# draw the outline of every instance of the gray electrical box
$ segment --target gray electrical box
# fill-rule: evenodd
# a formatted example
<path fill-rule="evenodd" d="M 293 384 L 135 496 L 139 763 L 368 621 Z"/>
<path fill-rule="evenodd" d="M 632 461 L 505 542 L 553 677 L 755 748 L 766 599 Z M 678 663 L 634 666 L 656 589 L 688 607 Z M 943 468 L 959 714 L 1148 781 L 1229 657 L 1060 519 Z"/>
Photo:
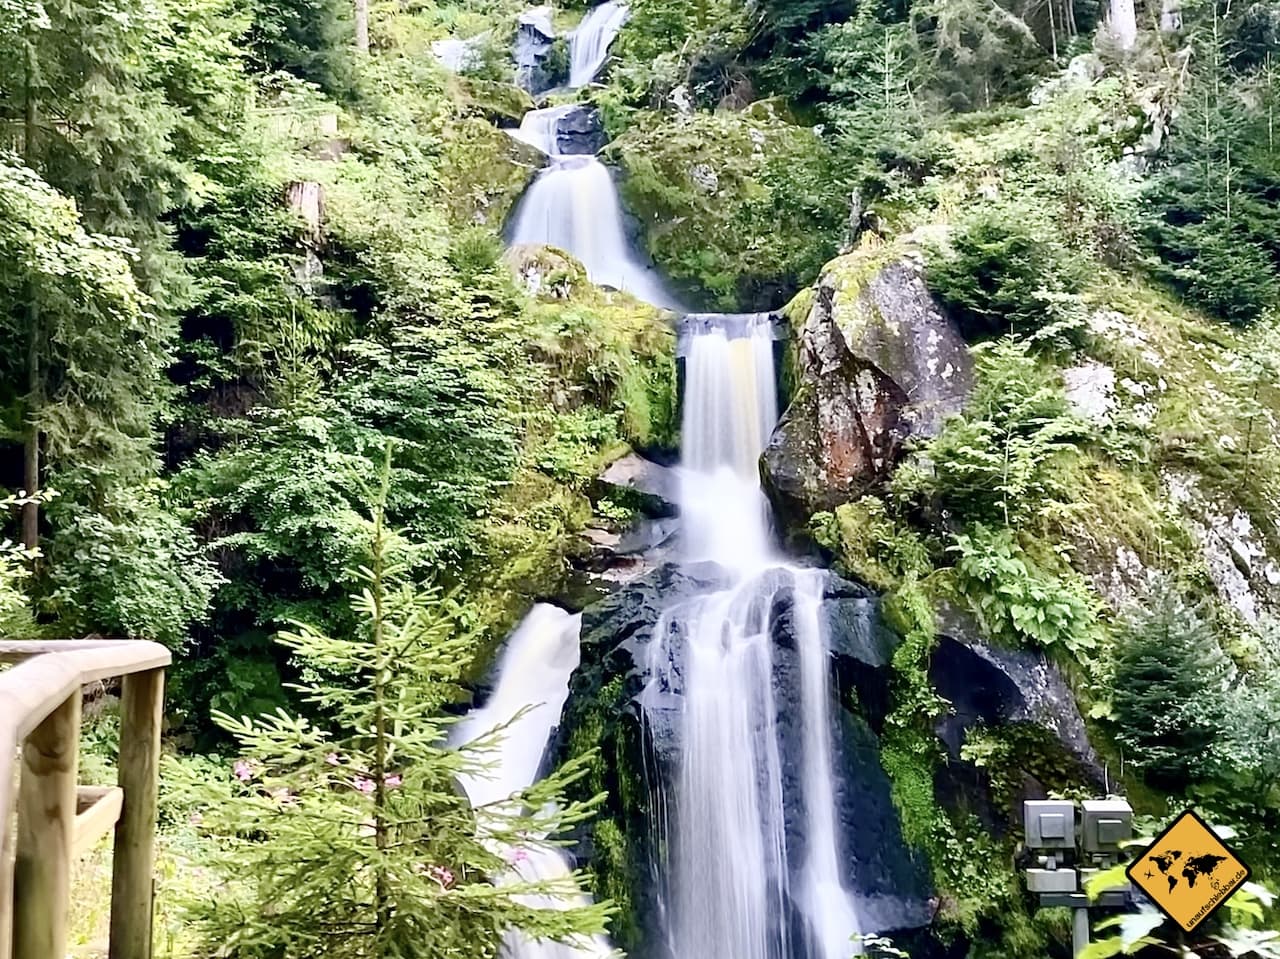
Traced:
<path fill-rule="evenodd" d="M 1074 893 L 1079 891 L 1079 882 L 1076 870 L 1072 868 L 1061 868 L 1052 870 L 1033 868 L 1026 871 L 1026 877 L 1027 889 L 1032 892 L 1041 894 L 1064 893 Z"/>
<path fill-rule="evenodd" d="M 1121 852 L 1121 844 L 1133 837 L 1133 810 L 1127 801 L 1113 798 L 1102 800 L 1087 800 L 1083 802 L 1082 837 L 1082 846 L 1085 853 L 1106 854 Z"/>
<path fill-rule="evenodd" d="M 1060 800 L 1038 800 L 1024 802 L 1024 821 L 1025 845 L 1030 849 L 1075 849 L 1075 838 L 1076 811 L 1073 802 Z"/>

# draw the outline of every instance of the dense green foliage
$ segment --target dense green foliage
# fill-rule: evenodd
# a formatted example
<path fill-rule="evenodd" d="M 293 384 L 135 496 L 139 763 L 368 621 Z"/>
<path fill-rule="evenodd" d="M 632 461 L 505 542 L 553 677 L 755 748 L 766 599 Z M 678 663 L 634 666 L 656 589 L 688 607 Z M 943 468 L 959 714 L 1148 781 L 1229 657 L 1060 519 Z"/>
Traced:
<path fill-rule="evenodd" d="M 221 895 L 198 905 L 198 920 L 208 942 L 227 956 L 361 957 L 495 956 L 508 928 L 519 928 L 536 938 L 559 939 L 602 932 L 608 904 L 548 909 L 529 905 L 524 896 L 572 896 L 578 888 L 572 879 L 490 882 L 529 855 L 529 846 L 554 842 L 563 831 L 589 815 L 589 806 L 564 801 L 564 788 L 583 774 L 586 756 L 505 803 L 472 809 L 457 783 L 484 776 L 489 732 L 467 748 L 447 746 L 448 719 L 440 711 L 455 695 L 474 641 L 447 605 L 415 588 L 406 578 L 414 567 L 403 560 L 412 547 L 385 528 L 385 503 L 389 484 L 389 460 L 372 522 L 360 522 L 365 566 L 353 576 L 361 588 L 352 605 L 356 626 L 352 634 L 334 637 L 304 625 L 280 638 L 310 677 L 298 686 L 304 704 L 325 718 L 314 721 L 282 711 L 256 718 L 214 715 L 236 737 L 244 753 L 233 768 L 237 784 L 229 800 L 218 795 L 204 826 L 222 839 L 228 874 L 237 877 Z"/>
<path fill-rule="evenodd" d="M 202 932 L 235 955 L 490 955 L 510 922 L 555 934 L 599 925 L 605 910 L 537 915 L 488 881 L 506 865 L 482 833 L 511 840 L 530 816 L 481 823 L 450 784 L 475 758 L 440 744 L 465 682 L 485 670 L 495 644 L 533 599 L 568 597 L 591 549 L 583 530 L 622 532 L 632 513 L 595 484 L 601 467 L 631 447 L 665 460 L 678 449 L 678 368 L 670 325 L 656 310 L 590 284 L 580 266 L 553 250 L 503 252 L 499 230 L 542 158 L 506 133 L 535 102 L 517 86 L 509 48 L 523 3 L 452 0 L 373 5 L 371 52 L 356 52 L 348 0 L 0 0 L 0 486 L 0 636 L 119 634 L 156 637 L 177 651 L 169 729 L 184 749 L 243 747 L 244 776 L 226 776 L 229 763 L 185 755 L 169 777 L 216 781 L 202 799 L 166 797 L 164 825 L 191 861 L 168 859 L 166 881 L 218 852 L 217 890 L 198 905 Z M 1073 686 L 1102 759 L 1151 821 L 1190 803 L 1232 828 L 1260 877 L 1280 872 L 1280 641 L 1277 637 L 1280 483 L 1280 169 L 1275 135 L 1277 4 L 1182 0 L 1178 29 L 1158 29 L 1159 4 L 1145 3 L 1134 48 L 1119 50 L 1096 0 L 637 0 L 599 83 L 567 95 L 600 108 L 637 242 L 692 302 L 723 310 L 777 309 L 843 250 L 920 254 L 927 284 L 973 346 L 977 383 L 962 411 L 908 451 L 889 483 L 809 519 L 808 530 L 841 571 L 885 592 L 884 617 L 899 634 L 879 738 L 906 838 L 929 854 L 939 895 L 938 934 L 956 954 L 1024 959 L 1055 954 L 1053 918 L 1034 922 L 1007 861 L 1017 830 L 977 801 L 944 804 L 942 784 L 959 768 L 1006 806 L 1027 786 L 1080 791 L 1075 769 L 1027 729 L 976 727 L 953 756 L 935 734 L 950 708 L 929 681 L 941 628 L 961 620 L 990 643 L 1050 659 Z M 639 838 L 614 801 L 593 834 L 595 891 L 621 904 L 623 939 L 635 938 Z M 525 797 L 538 809 L 577 775 L 575 793 L 638 788 L 639 772 L 590 752 L 603 712 L 570 747 L 581 760 Z M 385 493 L 372 571 L 366 505 L 389 443 L 396 449 Z M 431 44 L 446 37 L 473 40 L 477 57 L 459 76 L 434 63 Z M 370 717 L 393 700 L 399 725 L 379 736 Z M 590 4 L 552 4 L 562 31 Z M 230 818 L 199 826 L 202 806 L 217 798 Z M 562 75 L 569 50 L 561 37 L 546 70 Z M 566 804 L 554 826 L 573 826 L 587 810 Z M 23 546 L 23 516 L 35 520 L 33 550 Z M 605 676 L 602 697 L 621 699 L 621 684 Z"/>

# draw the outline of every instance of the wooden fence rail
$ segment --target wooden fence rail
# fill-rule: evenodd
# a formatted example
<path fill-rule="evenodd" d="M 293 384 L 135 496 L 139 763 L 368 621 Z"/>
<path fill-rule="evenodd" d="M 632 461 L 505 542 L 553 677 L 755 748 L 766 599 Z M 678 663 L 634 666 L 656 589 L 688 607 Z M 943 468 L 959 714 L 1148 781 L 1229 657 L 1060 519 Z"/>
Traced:
<path fill-rule="evenodd" d="M 110 924 L 109 959 L 151 959 L 154 855 L 164 671 L 171 661 L 169 650 L 151 641 L 0 642 L 0 662 L 18 664 L 0 674 L 0 959 L 65 959 L 71 861 L 115 827 Z M 77 786 L 81 691 L 85 684 L 122 676 L 119 773 L 116 787 Z"/>

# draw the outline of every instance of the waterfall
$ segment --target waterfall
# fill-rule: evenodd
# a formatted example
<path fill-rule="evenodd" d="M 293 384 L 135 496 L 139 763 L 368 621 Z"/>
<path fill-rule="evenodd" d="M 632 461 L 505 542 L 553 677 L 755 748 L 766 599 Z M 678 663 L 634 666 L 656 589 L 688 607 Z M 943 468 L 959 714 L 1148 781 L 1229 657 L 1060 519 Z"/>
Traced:
<path fill-rule="evenodd" d="M 531 184 L 514 212 L 507 232 L 509 244 L 547 245 L 562 249 L 583 263 L 592 282 L 622 290 L 656 306 L 680 312 L 684 309 L 655 269 L 636 252 L 625 228 L 625 219 L 616 184 L 608 168 L 595 157 L 583 154 L 567 155 L 561 152 L 562 123 L 585 108 L 572 104 L 530 111 L 512 135 L 546 153 L 550 161 Z M 571 89 L 589 84 L 606 60 L 609 47 L 629 15 L 627 5 L 611 0 L 592 9 L 571 36 Z"/>
<path fill-rule="evenodd" d="M 558 142 L 558 123 L 578 107 L 570 106 L 531 111 L 513 135 L 547 153 L 551 161 L 530 186 L 514 212 L 508 236 L 509 243 L 547 245 L 561 248 L 582 262 L 592 282 L 621 289 L 652 305 L 679 311 L 680 305 L 655 269 L 643 262 L 634 250 L 624 228 L 624 219 L 617 188 L 609 169 L 594 156 L 560 154 Z"/>
<path fill-rule="evenodd" d="M 570 53 L 571 65 L 569 86 L 575 89 L 588 85 L 593 81 L 607 59 L 609 47 L 629 17 L 628 7 L 617 0 L 610 0 L 590 10 L 576 30 L 570 35 Z"/>
<path fill-rule="evenodd" d="M 564 250 L 582 262 L 592 282 L 622 290 L 656 306 L 679 310 L 679 304 L 652 267 L 642 262 L 633 250 L 623 227 L 623 216 L 616 186 L 608 169 L 594 156 L 553 157 L 551 165 L 540 173 L 521 201 L 515 213 L 510 235 L 512 244 L 536 244 L 553 246 Z"/>
<path fill-rule="evenodd" d="M 786 565 L 770 547 L 768 512 L 758 479 L 757 462 L 777 417 L 772 327 L 767 315 L 723 316 L 694 315 L 684 321 L 681 350 L 686 363 L 681 502 L 688 562 L 711 560 L 727 573 L 727 581 L 664 611 L 650 654 L 650 689 L 641 700 L 658 702 L 666 692 L 682 694 L 679 769 L 670 773 L 661 800 L 667 811 L 658 845 L 667 851 L 660 891 L 667 947 L 673 959 L 849 959 L 858 925 L 852 898 L 842 882 L 835 800 L 828 648 L 822 621 L 823 572 Z M 800 676 L 796 703 L 779 698 L 773 631 L 778 610 L 789 605 Z M 779 716 L 798 708 L 802 734 L 784 758 Z M 788 842 L 788 816 L 799 825 L 800 840 Z M 787 783 L 785 768 L 800 768 L 799 782 Z"/>
<path fill-rule="evenodd" d="M 550 738 L 559 721 L 569 690 L 569 681 L 579 662 L 580 618 L 548 604 L 536 604 L 508 639 L 498 663 L 495 688 L 485 705 L 474 710 L 455 727 L 451 738 L 455 745 L 473 743 L 505 726 L 481 751 L 486 769 L 464 778 L 462 786 L 474 807 L 499 804 L 537 780 Z M 586 901 L 572 882 L 570 862 L 560 849 L 536 844 L 521 850 L 500 850 L 512 867 L 506 881 L 545 881 L 564 888 L 564 895 L 522 896 L 524 903 L 544 908 L 568 908 Z M 613 952 L 602 936 L 574 945 L 532 940 L 512 931 L 502 946 L 505 959 L 603 959 Z"/>

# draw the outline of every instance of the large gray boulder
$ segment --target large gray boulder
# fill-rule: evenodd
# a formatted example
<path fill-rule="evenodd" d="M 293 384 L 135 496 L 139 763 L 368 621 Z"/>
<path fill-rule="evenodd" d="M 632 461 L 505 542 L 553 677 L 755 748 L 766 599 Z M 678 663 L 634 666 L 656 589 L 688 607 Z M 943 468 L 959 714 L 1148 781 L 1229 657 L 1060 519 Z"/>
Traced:
<path fill-rule="evenodd" d="M 855 498 L 886 479 L 911 438 L 936 436 L 947 416 L 960 410 L 973 386 L 972 361 L 957 328 L 942 311 L 925 286 L 917 259 L 909 252 L 859 251 L 829 263 L 815 288 L 802 294 L 787 310 L 792 320 L 793 398 L 764 454 L 761 471 L 767 489 L 784 521 L 801 522 L 812 513 Z"/>
<path fill-rule="evenodd" d="M 565 79 L 567 74 L 567 62 L 563 65 L 555 65 L 553 54 L 557 39 L 557 33 L 552 22 L 553 8 L 544 5 L 527 10 L 519 16 L 513 54 L 516 64 L 516 83 L 535 96 L 554 87 Z"/>
<path fill-rule="evenodd" d="M 1042 652 L 1001 647 L 985 640 L 971 615 L 944 600 L 938 611 L 938 641 L 930 660 L 929 678 L 936 691 L 950 706 L 934 725 L 949 759 L 934 783 L 941 802 L 977 812 L 989 829 L 1000 835 L 1020 822 L 1020 800 L 1045 798 L 1049 792 L 1084 783 L 1101 790 L 1105 779 L 1072 690 L 1062 673 Z M 998 795 L 986 772 L 965 759 L 962 749 L 978 736 L 993 733 L 1017 747 L 1003 760 L 1014 767 L 1005 771 L 1006 778 L 1015 770 L 1018 784 L 1016 795 Z"/>

